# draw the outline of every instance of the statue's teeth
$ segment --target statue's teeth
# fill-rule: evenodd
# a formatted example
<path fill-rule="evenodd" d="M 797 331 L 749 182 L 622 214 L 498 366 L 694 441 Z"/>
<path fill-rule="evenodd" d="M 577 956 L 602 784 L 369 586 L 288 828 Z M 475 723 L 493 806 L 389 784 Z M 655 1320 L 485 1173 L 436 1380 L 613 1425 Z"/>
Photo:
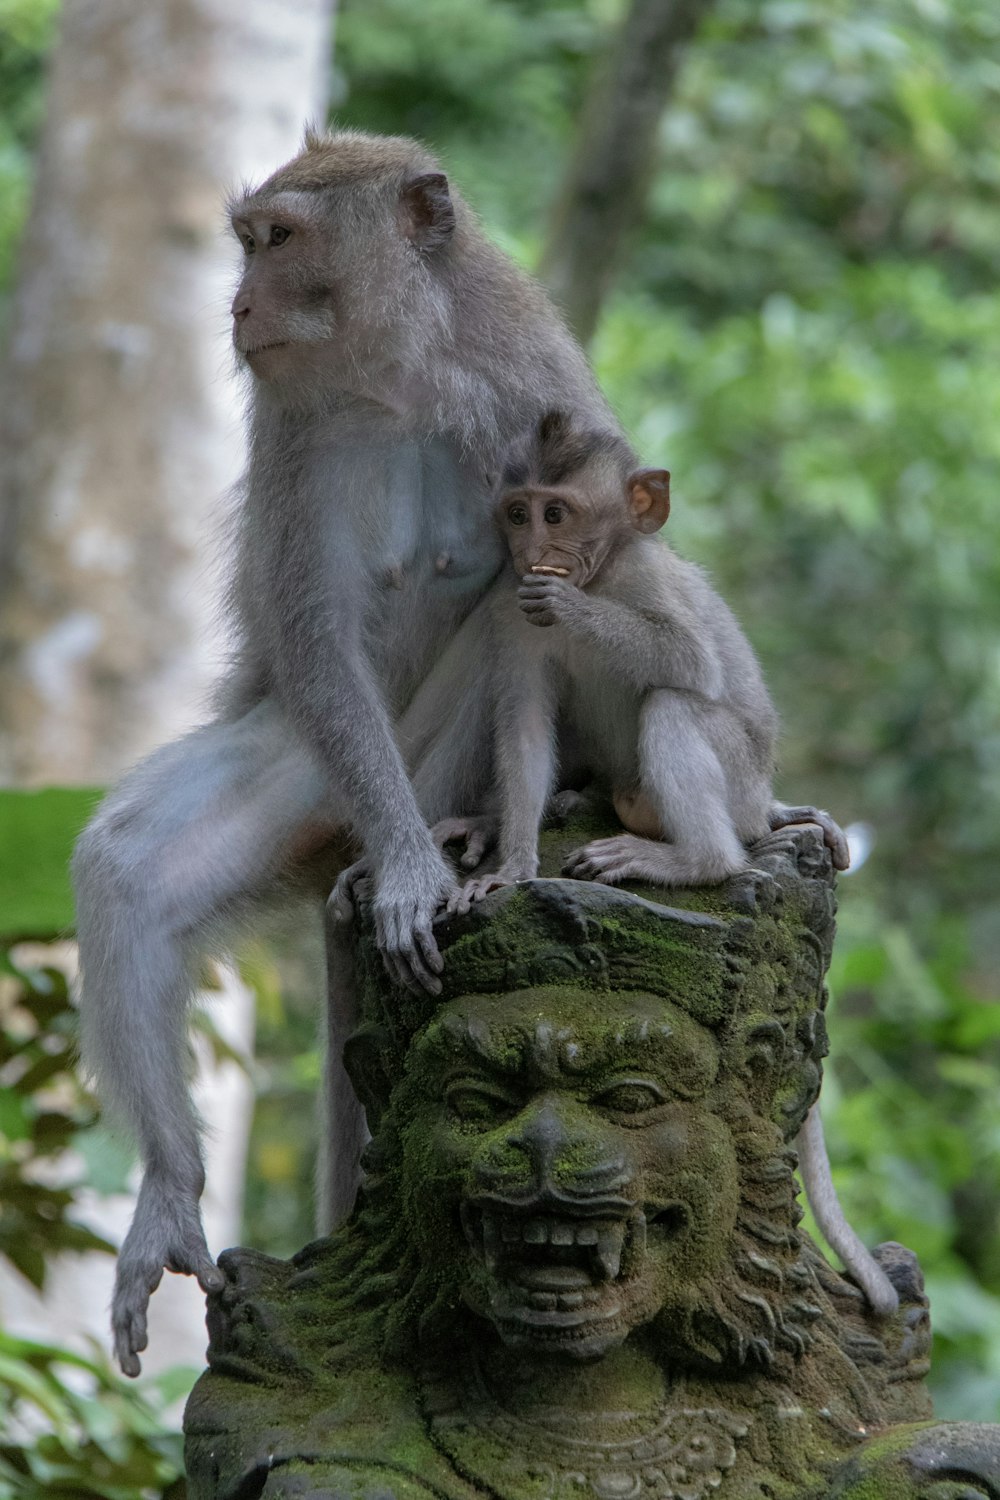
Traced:
<path fill-rule="evenodd" d="M 563 1223 L 557 1223 L 552 1226 L 550 1237 L 551 1243 L 555 1245 L 567 1246 L 574 1244 L 574 1229 L 571 1224 Z"/>
<path fill-rule="evenodd" d="M 566 1311 L 574 1310 L 580 1307 L 584 1304 L 584 1295 L 582 1291 L 568 1292 L 559 1294 L 557 1304 L 560 1309 Z"/>
<path fill-rule="evenodd" d="M 492 1215 L 484 1214 L 482 1221 L 483 1246 L 486 1265 L 488 1271 L 493 1272 L 497 1269 L 499 1255 L 500 1241 L 499 1228 L 496 1218 Z"/>
<path fill-rule="evenodd" d="M 543 1219 L 531 1219 L 525 1225 L 523 1231 L 523 1238 L 526 1243 L 535 1244 L 546 1244 L 549 1239 L 549 1227 Z"/>
<path fill-rule="evenodd" d="M 621 1225 L 610 1228 L 601 1228 L 598 1233 L 597 1248 L 597 1258 L 606 1278 L 613 1281 L 619 1276 L 624 1233 Z"/>
<path fill-rule="evenodd" d="M 587 1246 L 595 1246 L 598 1242 L 598 1231 L 595 1225 L 589 1224 L 580 1226 L 576 1229 L 575 1236 L 575 1242 L 580 1245 Z"/>
<path fill-rule="evenodd" d="M 511 1243 L 520 1242 L 522 1236 L 521 1231 L 521 1226 L 516 1221 L 508 1220 L 502 1221 L 501 1230 L 502 1238 L 505 1243 Z"/>

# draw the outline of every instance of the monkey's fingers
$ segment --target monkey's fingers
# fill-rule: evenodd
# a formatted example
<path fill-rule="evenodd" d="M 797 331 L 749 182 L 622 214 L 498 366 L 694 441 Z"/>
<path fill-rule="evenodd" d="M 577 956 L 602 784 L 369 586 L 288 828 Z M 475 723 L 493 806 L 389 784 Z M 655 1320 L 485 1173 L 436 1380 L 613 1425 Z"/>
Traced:
<path fill-rule="evenodd" d="M 206 1295 L 220 1292 L 225 1288 L 226 1279 L 224 1274 L 209 1256 L 199 1262 L 193 1273 L 196 1278 L 201 1289 Z"/>
<path fill-rule="evenodd" d="M 388 971 L 395 982 L 418 993 L 422 989 L 433 995 L 441 994 L 441 984 L 436 975 L 443 969 L 443 963 L 431 930 L 429 920 L 424 924 L 418 924 L 412 914 L 407 915 L 394 908 L 382 914 L 379 942 Z"/>
<path fill-rule="evenodd" d="M 112 1327 L 115 1355 L 124 1374 L 130 1378 L 136 1378 L 141 1372 L 141 1363 L 137 1355 L 148 1345 L 147 1316 L 149 1298 L 162 1280 L 163 1266 L 141 1268 L 127 1263 L 119 1266 L 112 1306 Z"/>
<path fill-rule="evenodd" d="M 543 600 L 529 600 L 521 599 L 520 608 L 526 619 L 534 625 L 543 626 L 551 626 L 557 624 L 557 618 L 548 602 Z"/>

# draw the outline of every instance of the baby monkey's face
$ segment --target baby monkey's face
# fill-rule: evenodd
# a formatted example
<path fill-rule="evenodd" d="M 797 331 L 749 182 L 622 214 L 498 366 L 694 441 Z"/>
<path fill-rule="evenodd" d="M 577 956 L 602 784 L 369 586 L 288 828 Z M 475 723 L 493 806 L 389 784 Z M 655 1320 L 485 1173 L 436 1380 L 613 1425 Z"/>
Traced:
<path fill-rule="evenodd" d="M 629 519 L 623 496 L 616 505 L 603 504 L 599 507 L 587 503 L 579 493 L 566 486 L 527 486 L 503 491 L 496 514 L 506 538 L 517 574 L 560 577 L 581 588 L 596 575 L 616 536 L 629 529 Z"/>

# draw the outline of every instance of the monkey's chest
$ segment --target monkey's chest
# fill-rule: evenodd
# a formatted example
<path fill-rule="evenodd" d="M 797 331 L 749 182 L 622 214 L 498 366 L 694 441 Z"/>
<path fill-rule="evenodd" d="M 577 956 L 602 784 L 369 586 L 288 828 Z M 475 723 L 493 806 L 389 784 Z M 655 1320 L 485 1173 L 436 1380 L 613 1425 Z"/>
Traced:
<path fill-rule="evenodd" d="M 433 664 L 457 628 L 494 577 L 502 559 L 502 546 L 493 526 L 483 480 L 445 443 L 405 447 L 386 459 L 384 502 L 366 536 L 366 559 L 372 590 L 366 624 L 370 652 L 378 663 L 392 707 L 402 707 Z"/>

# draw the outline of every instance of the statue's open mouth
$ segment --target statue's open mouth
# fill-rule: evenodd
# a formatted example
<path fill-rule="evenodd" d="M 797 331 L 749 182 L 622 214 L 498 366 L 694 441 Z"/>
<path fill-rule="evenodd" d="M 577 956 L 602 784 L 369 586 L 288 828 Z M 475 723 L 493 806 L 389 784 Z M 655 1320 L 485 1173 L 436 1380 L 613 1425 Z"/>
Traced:
<path fill-rule="evenodd" d="M 580 1338 L 622 1316 L 623 1288 L 638 1269 L 645 1249 L 645 1215 L 634 1205 L 622 1202 L 564 1207 L 550 1203 L 521 1207 L 493 1200 L 462 1205 L 462 1224 L 470 1245 L 483 1260 L 490 1286 L 490 1312 L 503 1332 L 516 1332 L 522 1337 L 547 1339 Z"/>

